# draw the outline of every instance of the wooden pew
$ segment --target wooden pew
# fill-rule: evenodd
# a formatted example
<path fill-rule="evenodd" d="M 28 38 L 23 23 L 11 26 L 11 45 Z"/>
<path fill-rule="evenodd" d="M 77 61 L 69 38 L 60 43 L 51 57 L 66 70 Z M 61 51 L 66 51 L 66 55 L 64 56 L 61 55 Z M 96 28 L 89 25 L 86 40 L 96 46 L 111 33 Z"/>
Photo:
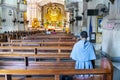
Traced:
<path fill-rule="evenodd" d="M 60 39 L 62 40 L 56 39 L 25 39 L 27 40 L 19 39 L 13 39 L 9 42 L 76 42 L 78 40 L 74 39 L 76 40 L 72 39 L 67 39 L 69 40 L 65 39 Z"/>
<path fill-rule="evenodd" d="M 75 41 L 76 43 L 76 37 L 72 35 L 61 35 L 63 36 L 59 35 L 47 35 L 35 34 L 37 35 L 33 35 L 24 37 L 20 40 L 12 39 L 11 42 L 13 42 L 20 41 L 18 42 L 22 41 L 20 42 L 25 41 L 34 41 L 41 42 L 39 41 L 43 42 L 47 42 L 50 41 L 48 42 L 53 41 L 51 42 L 56 41 L 63 41 L 61 42 L 66 41 Z"/>
<path fill-rule="evenodd" d="M 32 35 L 24 37 L 25 38 L 34 38 L 35 35 L 37 37 L 35 38 L 44 37 L 42 38 L 46 37 L 50 38 L 48 37 L 56 37 L 54 36 L 59 37 L 73 37 L 71 38 L 76 37 L 74 35 L 70 34 L 63 34 L 65 33 L 61 34 L 57 33 L 58 34 L 48 34 L 50 35 L 46 34 L 37 33 L 37 34 Z"/>
<path fill-rule="evenodd" d="M 0 46 L 0 53 L 22 53 L 20 52 L 29 53 L 31 52 L 32 54 L 34 51 L 35 55 L 37 53 L 47 52 L 45 53 L 52 53 L 50 52 L 54 53 L 52 52 L 57 53 L 70 53 L 72 49 L 72 46 L 63 46 L 65 47 L 61 46 L 43 46 L 39 47 L 33 46 Z"/>
<path fill-rule="evenodd" d="M 75 39 L 74 36 L 64 36 L 52 35 L 45 35 L 41 36 L 31 36 L 23 37 L 23 39 Z"/>
<path fill-rule="evenodd" d="M 7 63 L 2 63 L 4 64 L 2 68 L 4 68 L 1 70 L 5 72 L 2 73 L 1 71 L 0 73 L 5 74 L 5 79 L 7 80 L 11 80 L 11 75 L 54 75 L 55 77 L 55 79 L 51 78 L 54 80 L 60 80 L 60 75 L 66 75 L 83 74 L 101 74 L 103 75 L 102 78 L 108 80 L 112 80 L 113 72 L 112 74 L 112 69 L 113 69 L 110 63 L 105 59 L 101 59 L 104 60 L 100 62 L 104 62 L 105 60 L 105 63 L 100 63 L 102 64 L 100 69 L 83 70 L 75 70 L 74 67 L 74 62 L 59 62 L 61 60 L 58 58 L 57 59 L 58 62 L 43 62 L 44 63 L 40 62 L 29 62 L 28 58 L 31 57 L 39 58 L 38 53 L 38 49 L 43 50 L 43 49 L 48 50 L 54 50 L 52 49 L 58 50 L 58 53 L 61 53 L 61 49 L 66 50 L 67 50 L 67 48 L 70 50 L 73 48 L 69 47 L 57 47 L 59 46 L 53 47 L 36 47 L 26 46 L 28 47 L 24 46 L 20 47 L 12 46 L 2 46 L 1 49 L 10 49 L 11 52 L 14 52 L 14 50 L 21 50 L 19 49 L 26 50 L 24 49 L 29 50 L 34 50 L 35 53 L 33 54 L 27 54 L 30 56 L 25 55 L 21 56 L 21 54 L 17 55 L 19 54 L 14 55 L 14 57 L 21 57 L 25 59 L 24 62 L 20 63 L 16 62 L 15 63 L 11 62 L 9 65 L 7 61 Z M 45 57 L 47 58 L 48 58 L 50 57 L 46 57 L 48 55 L 47 53 Z M 12 57 L 13 57 L 13 53 L 12 55 L 9 56 Z M 17 71 L 21 71 L 19 72 L 17 74 Z M 41 53 L 40 56 L 41 58 Z M 37 79 L 40 80 L 42 79 Z M 19 63 L 19 67 L 18 65 Z M 107 78 L 106 76 L 107 74 Z M 38 55 L 35 55 L 36 54 Z M 3 55 L 2 56 L 3 58 Z M 4 56 L 5 58 L 5 55 Z M 14 64 L 11 64 L 12 63 Z M 103 66 L 104 65 L 106 66 Z M 9 69 L 10 68 L 12 69 Z M 18 68 L 20 69 L 17 69 Z M 109 75 L 111 76 L 108 76 Z"/>
<path fill-rule="evenodd" d="M 58 65 L 58 67 L 65 66 L 65 64 L 69 67 L 73 67 L 74 66 L 74 62 L 67 62 L 69 61 L 65 62 L 67 61 L 61 61 L 64 59 L 70 60 L 71 61 L 70 56 L 69 58 L 70 54 L 64 54 L 66 53 L 62 54 L 53 54 L 55 53 L 47 54 L 26 54 L 20 53 L 22 54 L 0 54 L 0 58 L 4 59 L 1 61 L 0 62 L 1 65 L 4 66 L 19 66 L 17 65 L 21 66 L 19 65 L 26 67 L 33 65 L 37 65 L 35 66 L 40 67 L 41 65 L 41 69 L 43 67 L 44 68 L 45 67 L 49 67 L 47 66 L 52 67 L 54 65 Z M 44 59 L 46 61 L 38 61 L 36 62 L 35 58 L 36 60 L 36 58 L 40 59 Z M 29 61 L 30 57 L 31 58 L 35 60 L 31 60 Z M 14 60 L 14 59 L 18 59 L 18 60 Z M 21 59 L 22 59 L 24 60 L 19 60 Z"/>
<path fill-rule="evenodd" d="M 34 46 L 38 47 L 39 46 L 73 46 L 75 42 L 0 42 L 0 46 Z"/>
<path fill-rule="evenodd" d="M 30 67 L 28 66 L 27 68 L 23 69 L 6 69 L 8 68 L 4 69 L 5 68 L 1 69 L 0 70 L 0 75 L 4 75 L 5 76 L 5 80 L 12 80 L 12 75 L 53 75 L 54 79 L 50 79 L 53 80 L 60 80 L 60 76 L 63 75 L 68 75 L 83 74 L 95 74 L 95 75 L 92 80 L 112 80 L 113 78 L 113 66 L 111 62 L 111 61 L 106 58 L 102 58 L 101 61 L 101 63 L 100 68 L 90 69 L 83 69 L 85 70 L 81 69 L 78 70 L 74 69 L 74 66 L 70 67 L 72 68 L 68 68 L 65 66 L 67 64 L 64 64 L 64 66 L 59 67 L 61 68 L 57 67 L 60 65 L 56 66 L 55 64 L 57 63 L 54 63 L 53 67 L 55 68 L 50 68 L 49 66 L 47 67 L 42 67 L 44 68 L 39 67 L 35 67 L 35 65 L 30 66 Z M 98 77 L 99 76 L 96 75 L 103 75 Z M 88 80 L 90 79 L 85 79 Z M 70 62 L 69 64 L 71 64 Z M 38 80 L 40 80 L 39 78 Z"/>
<path fill-rule="evenodd" d="M 0 54 L 0 58 L 8 58 L 10 60 L 9 58 L 13 59 L 13 61 L 0 61 L 0 66 L 1 64 L 0 68 L 3 67 L 1 68 L 8 69 L 18 69 L 16 68 L 21 69 L 25 69 L 29 67 L 29 70 L 31 67 L 31 69 L 35 68 L 34 69 L 38 68 L 37 69 L 39 68 L 42 69 L 48 68 L 46 69 L 50 68 L 51 69 L 57 67 L 59 69 L 64 66 L 65 69 L 66 67 L 70 69 L 74 67 L 74 62 L 72 61 L 73 62 L 67 61 L 65 62 L 60 59 L 69 59 L 70 54 L 53 54 L 55 53 L 51 54 L 24 54 L 20 53 L 22 54 Z M 35 62 L 37 61 L 31 61 L 27 60 L 30 58 L 34 58 L 45 59 L 50 59 L 48 60 L 52 59 L 56 59 L 51 61 L 45 61 L 47 60 L 43 61 L 44 60 L 40 61 Z M 50 78 L 45 79 L 47 78 L 38 78 L 38 80 L 54 80 L 54 78 L 48 77 Z M 23 59 L 24 59 L 23 61 L 15 60 L 14 59 L 14 58 Z"/>

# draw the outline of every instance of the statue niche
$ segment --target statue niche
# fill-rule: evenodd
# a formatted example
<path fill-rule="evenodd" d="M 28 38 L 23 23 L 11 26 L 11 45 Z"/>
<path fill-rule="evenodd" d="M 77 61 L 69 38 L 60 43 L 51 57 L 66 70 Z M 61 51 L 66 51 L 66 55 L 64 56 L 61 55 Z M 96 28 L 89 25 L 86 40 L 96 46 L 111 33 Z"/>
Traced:
<path fill-rule="evenodd" d="M 55 5 L 53 5 L 49 7 L 48 6 L 47 11 L 46 17 L 49 21 L 53 22 L 58 21 L 56 20 L 60 19 L 61 13 L 61 9 Z"/>
<path fill-rule="evenodd" d="M 50 3 L 48 4 L 43 7 L 43 12 L 44 10 L 43 15 L 43 17 L 44 21 L 43 19 L 44 23 L 44 27 L 47 28 L 54 27 L 55 29 L 58 28 L 62 28 L 64 26 L 63 23 L 65 15 L 64 8 L 64 6 L 60 4 L 52 3 Z"/>

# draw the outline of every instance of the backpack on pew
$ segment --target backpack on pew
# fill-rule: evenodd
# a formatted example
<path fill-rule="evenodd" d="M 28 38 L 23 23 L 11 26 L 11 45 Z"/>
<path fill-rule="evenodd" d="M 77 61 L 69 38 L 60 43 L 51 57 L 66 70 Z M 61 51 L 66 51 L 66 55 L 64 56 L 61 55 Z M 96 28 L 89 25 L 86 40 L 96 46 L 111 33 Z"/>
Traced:
<path fill-rule="evenodd" d="M 60 80 L 73 80 L 73 76 L 63 75 L 62 75 Z"/>

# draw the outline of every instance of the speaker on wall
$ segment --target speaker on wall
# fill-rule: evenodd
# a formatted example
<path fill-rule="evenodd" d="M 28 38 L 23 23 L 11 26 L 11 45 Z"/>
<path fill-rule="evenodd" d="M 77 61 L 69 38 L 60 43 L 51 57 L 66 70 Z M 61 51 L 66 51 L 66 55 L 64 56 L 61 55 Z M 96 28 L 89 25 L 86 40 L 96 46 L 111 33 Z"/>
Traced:
<path fill-rule="evenodd" d="M 87 15 L 90 16 L 96 16 L 100 13 L 97 12 L 100 10 L 96 9 L 88 9 L 87 11 Z"/>

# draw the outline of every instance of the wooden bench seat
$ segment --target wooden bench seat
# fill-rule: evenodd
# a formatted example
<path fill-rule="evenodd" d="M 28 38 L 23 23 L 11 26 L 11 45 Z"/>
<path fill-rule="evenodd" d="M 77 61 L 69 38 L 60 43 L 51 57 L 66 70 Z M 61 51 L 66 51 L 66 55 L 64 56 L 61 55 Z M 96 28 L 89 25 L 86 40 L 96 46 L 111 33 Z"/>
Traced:
<path fill-rule="evenodd" d="M 60 39 L 31 39 L 31 40 L 29 39 L 27 40 L 28 39 L 24 40 L 17 39 L 19 40 L 14 39 L 14 40 L 9 41 L 13 43 L 16 42 L 76 42 L 77 40 L 70 39 L 68 40 L 64 39 L 58 40 Z"/>
<path fill-rule="evenodd" d="M 54 80 L 54 77 L 38 77 L 40 78 L 36 77 L 31 77 L 33 78 L 29 77 L 25 77 L 21 78 L 22 77 L 15 78 L 17 77 L 12 77 L 12 80 Z M 0 80 L 5 80 L 5 77 L 0 77 Z"/>
<path fill-rule="evenodd" d="M 67 67 L 68 66 L 71 66 L 71 68 L 74 64 L 75 63 L 70 61 L 72 61 L 69 56 L 71 55 L 69 54 L 53 54 L 55 53 L 51 54 L 53 53 L 49 54 L 24 54 L 20 53 L 22 54 L 0 54 L 0 59 L 1 57 L 0 64 L 0 65 L 5 66 L 17 66 L 17 65 L 21 66 L 19 65 L 24 66 L 29 66 L 34 65 L 39 67 L 40 66 L 56 66 L 54 65 L 59 66 L 64 66 L 65 63 Z M 38 61 L 36 61 L 36 58 L 40 60 Z"/>
<path fill-rule="evenodd" d="M 54 52 L 59 53 L 68 53 L 66 52 L 70 53 L 72 49 L 72 47 L 70 46 L 63 46 L 65 47 L 61 46 L 63 47 L 57 46 L 43 46 L 39 47 L 31 46 L 17 46 L 19 47 L 15 46 L 0 46 L 0 53 L 8 53 L 6 52 L 10 53 L 19 52 L 17 53 L 22 52 L 30 52 L 28 53 L 32 52 L 33 54 L 33 52 L 38 53 L 45 52 L 48 53 L 46 52 L 50 53 L 53 52 L 56 53 Z"/>
<path fill-rule="evenodd" d="M 75 36 L 67 35 L 62 36 L 60 35 L 40 35 L 36 34 L 38 35 L 33 35 L 24 37 L 21 39 L 16 40 L 18 39 L 11 39 L 11 42 L 54 42 L 58 41 L 61 42 L 65 42 L 63 41 L 67 42 L 69 41 L 69 42 L 73 41 L 76 42 L 77 40 Z"/>
<path fill-rule="evenodd" d="M 16 78 L 12 77 L 12 80 L 55 80 L 54 77 L 28 77 L 20 78 Z M 98 75 L 100 76 L 97 76 L 85 79 L 73 79 L 76 80 L 102 80 L 102 76 Z M 1 78 L 0 76 L 0 80 L 5 80 L 5 78 L 3 77 Z"/>
<path fill-rule="evenodd" d="M 56 68 L 56 66 L 59 66 L 57 68 L 60 68 L 64 66 L 65 69 L 66 67 L 70 69 L 74 67 L 75 63 L 76 62 L 48 62 L 42 61 L 44 62 L 37 62 L 39 61 L 35 62 L 29 62 L 29 65 L 25 66 L 27 65 L 23 62 L 17 61 L 8 61 L 4 62 L 6 61 L 2 61 L 1 60 L 0 65 L 3 65 L 1 66 L 0 67 L 6 68 L 5 69 L 9 68 L 10 65 L 11 67 L 11 68 L 15 69 L 13 68 L 19 66 L 19 68 L 27 68 L 25 67 L 30 68 L 34 68 L 35 69 L 42 68 L 40 69 L 44 68 L 42 69 L 46 68 Z M 48 67 L 48 66 L 49 66 L 50 67 Z"/>
<path fill-rule="evenodd" d="M 38 58 L 42 56 L 42 58 L 53 58 L 55 57 L 53 56 L 57 54 L 52 54 L 49 56 L 47 53 L 45 57 L 45 54 L 42 54 L 41 56 L 37 54 L 38 55 L 32 54 L 18 54 L 14 55 L 14 54 L 9 55 L 3 54 L 4 55 L 0 55 L 0 57 L 4 57 L 3 58 L 8 56 L 9 58 L 11 57 L 12 59 L 11 55 L 14 58 L 19 56 L 24 58 L 25 56 L 25 62 L 24 60 L 22 64 L 21 62 L 21 65 L 15 61 L 15 64 L 13 60 L 13 65 L 12 63 L 10 64 L 6 64 L 10 62 L 8 61 L 9 62 L 4 62 L 4 60 L 1 64 L 0 69 L 0 75 L 5 75 L 6 79 L 7 80 L 11 80 L 11 75 L 32 75 L 30 76 L 35 75 L 50 75 L 54 76 L 54 80 L 60 80 L 60 75 L 66 75 L 83 74 L 95 74 L 95 76 L 97 75 L 102 75 L 98 77 L 103 77 L 99 80 L 104 80 L 106 77 L 106 80 L 112 80 L 113 74 L 113 67 L 111 61 L 110 61 L 106 58 L 102 58 L 101 64 L 100 68 L 91 69 L 87 69 L 81 70 L 83 69 L 78 70 L 74 69 L 75 62 L 73 61 L 52 61 L 54 62 L 48 61 L 49 62 L 42 60 L 44 61 L 28 61 L 28 58 L 26 57 L 31 57 L 36 58 L 36 57 Z M 66 56 L 62 55 L 64 54 L 59 54 L 56 57 L 60 58 L 64 57 L 64 58 L 68 58 L 69 55 L 67 53 Z M 27 79 L 28 78 L 24 79 L 27 80 Z M 93 77 L 95 78 L 97 77 Z M 31 78 L 32 80 L 32 77 Z"/>
<path fill-rule="evenodd" d="M 0 42 L 0 46 L 37 46 L 35 47 L 42 46 L 73 46 L 75 42 L 12 42 L 14 43 L 10 42 Z"/>
<path fill-rule="evenodd" d="M 75 39 L 74 36 L 68 35 L 60 36 L 62 35 L 40 35 L 39 37 L 37 34 L 35 38 L 34 35 L 32 36 L 23 37 L 24 41 L 26 39 Z"/>
<path fill-rule="evenodd" d="M 30 69 L 24 70 L 26 69 L 12 70 L 2 69 L 1 71 L 0 69 L 0 74 L 4 74 L 2 75 L 7 74 L 9 75 L 4 75 L 8 78 L 10 78 L 5 80 L 12 80 L 10 79 L 11 75 L 55 75 L 55 76 L 54 80 L 60 80 L 60 75 L 67 75 L 82 74 L 97 74 L 95 75 L 100 74 L 104 75 L 105 74 L 104 78 L 106 78 L 106 80 L 112 80 L 111 71 L 110 71 L 107 69 L 94 69 L 82 70 L 68 69 Z"/>
<path fill-rule="evenodd" d="M 70 54 L 68 54 L 69 52 L 65 54 L 62 53 L 62 51 L 72 50 L 72 47 L 63 47 L 57 46 L 51 47 L 39 46 L 35 47 L 37 46 L 1 46 L 0 49 L 1 53 L 5 53 L 4 54 L 0 54 L 0 74 L 1 76 L 5 76 L 4 80 L 14 80 L 14 76 L 26 76 L 23 78 L 18 78 L 21 80 L 60 80 L 62 74 L 63 75 L 67 75 L 72 76 L 78 74 L 76 75 L 87 74 L 92 74 L 96 75 L 91 78 L 83 79 L 85 80 L 112 80 L 113 76 L 113 67 L 111 61 L 106 58 L 102 58 L 101 60 L 101 64 L 99 68 L 91 69 L 80 69 L 78 70 L 74 69 L 75 63 L 74 61 L 68 60 L 63 61 L 63 59 L 70 59 Z M 45 51 L 52 52 L 49 54 L 45 52 L 45 54 L 40 54 L 42 50 L 47 50 Z M 54 39 L 46 39 L 48 40 L 44 40 L 44 42 L 51 41 Z M 13 59 L 8 60 L 4 61 L 4 58 L 11 58 Z M 53 52 L 50 50 L 54 50 L 58 51 L 53 54 L 50 54 L 53 53 Z M 69 39 L 63 39 L 64 43 L 66 40 L 68 43 Z M 24 42 L 24 40 L 17 40 L 20 42 Z M 44 76 L 36 78 L 33 76 Z M 31 41 L 39 41 L 39 39 L 37 40 L 32 40 L 31 38 Z M 19 60 L 14 60 L 13 58 L 17 58 Z M 12 54 L 6 54 L 7 52 L 12 53 Z M 53 61 L 49 61 L 49 59 L 53 59 Z M 74 78 L 74 80 L 79 80 L 75 78 Z M 22 53 L 27 53 L 26 52 L 29 54 L 24 54 Z M 49 77 L 44 77 L 45 76 L 51 76 Z M 27 77 L 27 76 L 31 76 L 32 77 Z M 35 59 L 35 60 L 31 60 L 31 59 Z M 40 59 L 38 60 L 36 61 L 36 59 Z M 18 54 L 13 54 L 15 53 L 17 53 Z M 48 34 L 47 38 L 49 36 Z M 33 52 L 31 52 L 32 49 Z M 78 79 L 81 80 L 83 80 L 82 79 Z M 60 41 L 62 40 L 61 38 Z M 70 41 L 72 40 L 71 38 Z M 29 51 L 30 49 L 30 52 L 27 51 Z M 12 60 L 14 61 L 9 61 Z"/>

